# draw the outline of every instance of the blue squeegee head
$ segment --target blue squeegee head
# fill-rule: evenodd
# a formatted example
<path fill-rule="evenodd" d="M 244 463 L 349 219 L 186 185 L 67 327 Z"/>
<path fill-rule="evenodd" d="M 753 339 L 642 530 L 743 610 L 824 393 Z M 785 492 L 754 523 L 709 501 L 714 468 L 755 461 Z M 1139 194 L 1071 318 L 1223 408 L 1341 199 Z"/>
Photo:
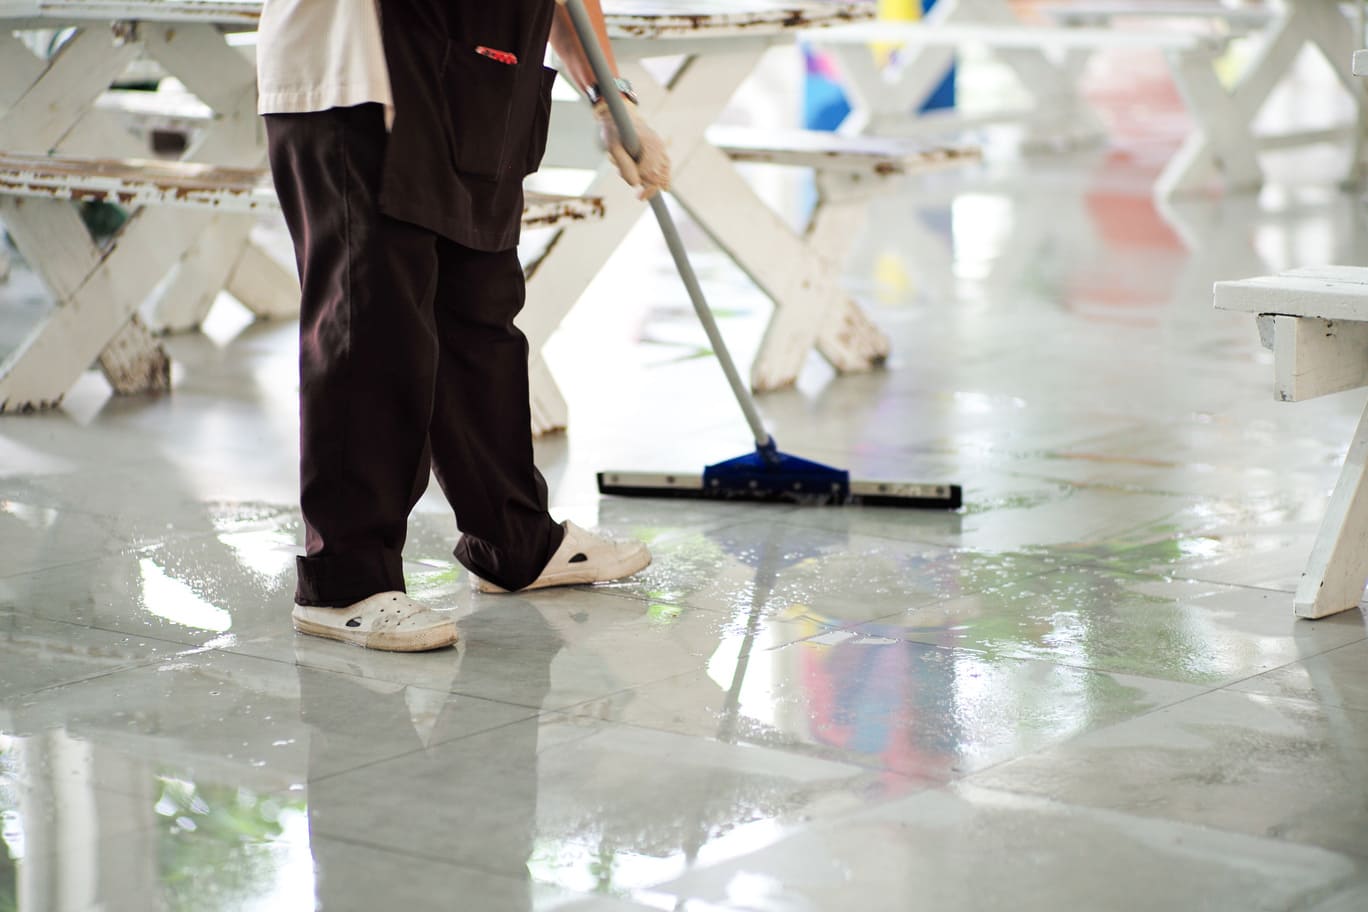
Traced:
<path fill-rule="evenodd" d="M 812 505 L 845 504 L 850 498 L 850 477 L 847 471 L 779 452 L 771 447 L 705 467 L 703 478 L 703 492 L 708 498 L 790 502 Z"/>

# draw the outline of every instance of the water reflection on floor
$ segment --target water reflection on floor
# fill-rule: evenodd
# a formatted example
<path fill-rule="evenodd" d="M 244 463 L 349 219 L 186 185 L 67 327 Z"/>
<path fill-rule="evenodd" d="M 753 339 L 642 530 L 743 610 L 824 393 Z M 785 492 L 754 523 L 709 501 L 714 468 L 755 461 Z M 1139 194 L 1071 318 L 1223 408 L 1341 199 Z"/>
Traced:
<path fill-rule="evenodd" d="M 847 283 L 895 340 L 887 370 L 839 379 L 814 360 L 796 390 L 764 397 L 763 408 L 785 449 L 847 465 L 860 476 L 961 481 L 968 504 L 959 514 L 598 500 L 592 474 L 601 468 L 692 468 L 745 450 L 746 435 L 653 234 L 639 231 L 554 343 L 550 357 L 573 409 L 573 433 L 538 446 L 559 515 L 650 541 L 656 563 L 634 581 L 518 597 L 477 596 L 449 554 L 456 526 L 434 491 L 418 507 L 406 556 L 409 588 L 459 619 L 462 646 L 426 656 L 381 655 L 292 635 L 287 618 L 301 526 L 294 508 L 293 326 L 245 326 L 229 307 L 205 335 L 172 339 L 180 385 L 163 400 L 110 400 L 94 378 L 74 391 L 67 411 L 0 422 L 0 909 L 467 909 L 471 910 L 1057 908 L 1361 909 L 1368 900 L 1368 646 L 1360 611 L 1313 623 L 1292 619 L 1290 598 L 1364 397 L 1357 392 L 1292 406 L 1271 401 L 1271 367 L 1249 318 L 1211 310 L 1210 282 L 1316 262 L 1368 262 L 1360 201 L 1321 184 L 1281 183 L 1260 195 L 1156 207 L 1149 194 L 1153 166 L 1103 151 L 906 183 L 877 201 L 847 269 Z M 701 272 L 743 359 L 755 351 L 769 306 L 735 269 L 700 245 Z"/>

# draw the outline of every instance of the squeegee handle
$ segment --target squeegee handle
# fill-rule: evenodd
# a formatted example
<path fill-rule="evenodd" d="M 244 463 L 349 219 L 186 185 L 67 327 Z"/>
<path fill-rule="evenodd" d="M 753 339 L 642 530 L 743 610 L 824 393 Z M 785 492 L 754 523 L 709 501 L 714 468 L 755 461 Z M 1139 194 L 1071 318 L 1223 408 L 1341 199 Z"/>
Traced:
<path fill-rule="evenodd" d="M 763 453 L 775 453 L 775 445 L 764 425 L 753 397 L 737 369 L 704 296 L 680 236 L 662 194 L 655 194 L 650 203 L 679 274 L 712 347 L 754 436 L 758 449 Z M 599 87 L 612 87 L 615 78 L 599 43 L 592 24 L 580 0 L 556 0 L 566 8 Z M 640 159 L 641 143 L 625 101 L 618 91 L 607 90 L 602 93 L 625 149 L 634 160 Z"/>

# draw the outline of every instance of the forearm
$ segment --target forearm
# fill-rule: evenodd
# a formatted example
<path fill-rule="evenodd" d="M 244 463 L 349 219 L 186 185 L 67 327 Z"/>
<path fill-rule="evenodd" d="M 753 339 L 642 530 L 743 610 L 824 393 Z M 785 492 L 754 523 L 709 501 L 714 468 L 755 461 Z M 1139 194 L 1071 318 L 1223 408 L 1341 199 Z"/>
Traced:
<path fill-rule="evenodd" d="M 597 83 L 590 64 L 577 36 L 566 8 L 562 5 L 557 9 L 550 40 L 555 53 L 562 63 L 564 73 L 583 93 L 589 86 Z M 594 28 L 614 76 L 619 73 L 605 26 L 600 0 L 581 0 Z"/>

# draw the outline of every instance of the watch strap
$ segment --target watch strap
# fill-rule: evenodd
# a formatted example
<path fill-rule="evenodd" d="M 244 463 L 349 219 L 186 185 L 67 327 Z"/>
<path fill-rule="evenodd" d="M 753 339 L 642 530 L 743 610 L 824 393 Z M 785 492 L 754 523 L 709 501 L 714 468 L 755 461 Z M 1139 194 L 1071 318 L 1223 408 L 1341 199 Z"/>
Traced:
<path fill-rule="evenodd" d="M 617 77 L 614 81 L 614 86 L 622 96 L 633 104 L 637 104 L 638 100 L 632 83 L 625 78 Z M 598 84 L 591 84 L 586 89 L 586 93 L 591 104 L 597 104 L 602 98 L 602 92 Z"/>

